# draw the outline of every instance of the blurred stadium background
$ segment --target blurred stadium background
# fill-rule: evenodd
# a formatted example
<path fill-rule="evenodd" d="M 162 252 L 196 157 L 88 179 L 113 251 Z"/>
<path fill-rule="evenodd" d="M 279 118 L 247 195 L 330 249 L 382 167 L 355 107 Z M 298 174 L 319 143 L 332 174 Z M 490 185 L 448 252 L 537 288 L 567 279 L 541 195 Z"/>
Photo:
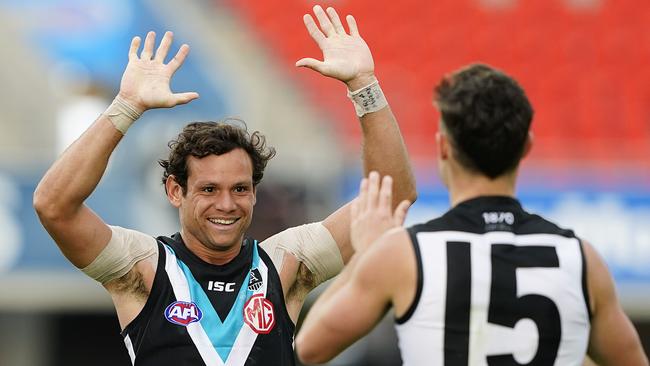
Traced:
<path fill-rule="evenodd" d="M 82 276 L 64 258 L 41 227 L 31 207 L 31 195 L 39 179 L 60 152 L 88 126 L 116 95 L 131 36 L 174 30 L 176 44 L 189 43 L 193 51 L 173 82 L 174 91 L 198 91 L 202 98 L 184 107 L 148 112 L 119 147 L 100 186 L 88 203 L 110 223 L 134 227 L 150 234 L 170 234 L 177 230 L 175 213 L 164 198 L 156 160 L 165 156 L 166 143 L 189 120 L 213 120 L 232 115 L 246 120 L 250 128 L 262 130 L 278 151 L 260 188 L 252 235 L 261 239 L 288 226 L 319 219 L 354 195 L 360 173 L 359 127 L 343 85 L 292 65 L 300 57 L 321 55 L 303 28 L 301 17 L 317 3 L 303 0 L 264 1 L 234 0 L 3 0 L 0 4 L 1 85 L 0 194 L 0 365 L 40 366 L 129 365 L 110 300 L 100 286 Z M 533 125 L 536 141 L 532 154 L 524 163 L 519 193 L 526 207 L 573 228 L 597 247 L 613 271 L 622 301 L 650 352 L 650 66 L 650 3 L 646 0 L 409 0 L 394 1 L 340 0 L 320 3 L 356 16 L 361 32 L 375 55 L 376 71 L 400 123 L 416 169 L 420 198 L 409 214 L 409 223 L 426 220 L 447 210 L 447 196 L 436 175 L 433 139 L 438 118 L 431 102 L 433 86 L 444 73 L 478 60 L 502 68 L 518 79 L 529 94 L 537 113 Z M 335 365 L 397 365 L 400 361 L 389 317 L 373 333 L 330 364 Z"/>

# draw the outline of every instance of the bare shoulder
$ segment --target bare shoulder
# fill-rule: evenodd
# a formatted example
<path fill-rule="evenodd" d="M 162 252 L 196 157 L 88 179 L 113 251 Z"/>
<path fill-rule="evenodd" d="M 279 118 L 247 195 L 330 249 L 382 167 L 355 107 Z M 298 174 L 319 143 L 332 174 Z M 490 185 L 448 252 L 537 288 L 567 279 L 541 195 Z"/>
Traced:
<path fill-rule="evenodd" d="M 595 314 L 597 310 L 598 304 L 611 299 L 616 297 L 614 283 L 606 264 L 592 245 L 587 240 L 581 240 L 585 256 L 587 279 L 587 285 L 591 310 Z"/>
<path fill-rule="evenodd" d="M 588 352 L 589 356 L 600 365 L 648 365 L 648 360 L 645 354 L 638 335 L 632 323 L 625 313 L 618 300 L 614 282 L 604 261 L 590 244 L 582 240 L 587 267 L 587 282 L 592 313 L 590 336 Z"/>

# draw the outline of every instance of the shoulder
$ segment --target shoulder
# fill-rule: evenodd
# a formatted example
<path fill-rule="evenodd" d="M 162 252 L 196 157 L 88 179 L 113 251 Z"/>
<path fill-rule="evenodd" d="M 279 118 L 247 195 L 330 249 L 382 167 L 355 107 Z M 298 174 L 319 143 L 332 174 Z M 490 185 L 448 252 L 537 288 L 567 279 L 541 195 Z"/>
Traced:
<path fill-rule="evenodd" d="M 418 284 L 418 261 L 416 252 L 406 228 L 399 227 L 391 230 L 378 239 L 366 252 L 362 254 L 356 267 L 353 276 L 358 286 L 377 292 L 390 301 L 397 315 L 403 315 L 414 300 Z"/>
<path fill-rule="evenodd" d="M 515 233 L 520 235 L 529 234 L 553 234 L 563 236 L 569 238 L 575 237 L 574 231 L 570 229 L 564 228 L 553 222 L 539 215 L 535 214 L 526 213 L 522 221 L 518 226 Z"/>
<path fill-rule="evenodd" d="M 385 277 L 389 282 L 400 278 L 398 274 L 404 271 L 408 271 L 415 262 L 415 254 L 411 239 L 407 230 L 402 227 L 391 229 L 383 235 L 360 257 L 358 267 L 363 271 L 370 272 L 374 272 L 380 277 Z M 390 271 L 378 270 L 381 268 L 390 268 Z"/>
<path fill-rule="evenodd" d="M 591 244 L 585 240 L 581 240 L 581 242 L 585 258 L 586 270 L 586 277 L 590 309 L 593 315 L 597 313 L 599 307 L 612 301 L 616 301 L 615 286 L 611 275 L 606 264 L 599 254 Z"/>

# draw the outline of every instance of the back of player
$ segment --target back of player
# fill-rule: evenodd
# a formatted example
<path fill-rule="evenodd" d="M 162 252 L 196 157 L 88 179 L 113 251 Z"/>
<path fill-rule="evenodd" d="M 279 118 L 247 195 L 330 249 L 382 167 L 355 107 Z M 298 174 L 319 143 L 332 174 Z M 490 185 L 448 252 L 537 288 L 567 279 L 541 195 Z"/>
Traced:
<path fill-rule="evenodd" d="M 585 259 L 581 241 L 569 230 L 563 230 L 539 216 L 526 213 L 513 197 L 483 196 L 462 202 L 441 217 L 424 224 L 413 226 L 408 230 L 416 252 L 418 277 L 416 295 L 411 308 L 396 322 L 404 365 L 491 365 L 581 365 L 588 345 L 590 330 L 590 310 L 586 284 Z"/>
<path fill-rule="evenodd" d="M 533 140 L 530 132 L 533 110 L 524 91 L 513 78 L 487 65 L 475 64 L 463 68 L 443 78 L 436 88 L 434 102 L 440 113 L 439 126 L 435 144 L 439 177 L 448 190 L 451 210 L 440 218 L 408 229 L 397 228 L 403 221 L 404 213 L 390 210 L 384 202 L 390 202 L 390 184 L 379 187 L 378 179 L 361 182 L 358 207 L 353 212 L 352 228 L 356 257 L 315 304 L 304 322 L 296 343 L 301 359 L 316 362 L 325 362 L 368 332 L 392 306 L 397 316 L 397 328 L 404 364 L 410 366 L 482 366 L 550 366 L 581 365 L 588 348 L 590 357 L 602 365 L 649 366 L 634 328 L 618 302 L 613 281 L 603 261 L 586 241 L 581 242 L 571 231 L 562 229 L 542 218 L 525 212 L 515 197 L 519 163 L 531 149 Z M 392 271 L 376 271 L 388 267 Z M 318 342 L 309 340 L 318 336 Z"/>

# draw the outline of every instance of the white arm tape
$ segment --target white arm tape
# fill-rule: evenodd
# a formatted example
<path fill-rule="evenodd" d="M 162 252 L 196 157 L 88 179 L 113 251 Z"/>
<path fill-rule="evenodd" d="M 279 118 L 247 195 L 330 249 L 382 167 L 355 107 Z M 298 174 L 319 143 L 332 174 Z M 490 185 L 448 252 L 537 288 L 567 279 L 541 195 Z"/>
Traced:
<path fill-rule="evenodd" d="M 112 233 L 111 238 L 107 245 L 91 264 L 81 269 L 84 273 L 102 284 L 114 279 L 122 277 L 131 270 L 136 263 L 150 256 L 158 253 L 158 248 L 155 238 L 140 232 L 116 226 L 110 226 Z"/>
<path fill-rule="evenodd" d="M 270 255 L 276 268 L 281 272 L 285 251 L 293 254 L 300 262 L 304 263 L 314 276 L 317 285 L 337 275 L 343 268 L 343 262 L 338 245 L 327 228 L 324 227 L 321 222 L 316 222 L 287 229 L 267 239 L 260 244 Z"/>
<path fill-rule="evenodd" d="M 121 97 L 117 95 L 112 103 L 104 113 L 115 127 L 118 130 L 124 135 L 132 124 L 142 115 L 142 112 L 137 111 L 135 107 L 134 107 Z"/>
<path fill-rule="evenodd" d="M 376 78 L 373 82 L 361 88 L 354 91 L 348 91 L 348 96 L 351 100 L 355 108 L 355 111 L 358 117 L 362 117 L 366 114 L 378 111 L 389 105 Z"/>

